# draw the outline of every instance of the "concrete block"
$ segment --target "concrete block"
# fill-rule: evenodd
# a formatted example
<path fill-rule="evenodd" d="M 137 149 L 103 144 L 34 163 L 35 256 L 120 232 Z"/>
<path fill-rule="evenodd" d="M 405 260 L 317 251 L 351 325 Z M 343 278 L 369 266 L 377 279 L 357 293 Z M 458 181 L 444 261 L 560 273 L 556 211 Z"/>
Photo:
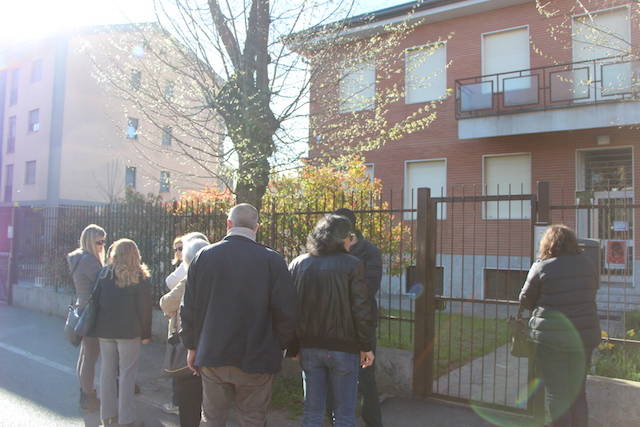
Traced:
<path fill-rule="evenodd" d="M 67 314 L 67 309 L 73 299 L 73 294 L 63 292 L 59 292 L 52 288 L 43 287 L 30 284 L 20 284 L 12 286 L 13 298 L 13 305 L 35 311 L 58 317 L 66 318 Z M 152 313 L 152 337 L 154 341 L 164 343 L 167 339 L 167 335 L 168 321 L 160 310 L 154 309 Z"/>
<path fill-rule="evenodd" d="M 640 426 L 640 406 L 637 405 L 640 400 L 640 382 L 638 382 L 595 376 L 588 376 L 586 389 L 589 412 L 589 425 L 593 427 L 596 426 L 608 426 L 625 427 Z"/>

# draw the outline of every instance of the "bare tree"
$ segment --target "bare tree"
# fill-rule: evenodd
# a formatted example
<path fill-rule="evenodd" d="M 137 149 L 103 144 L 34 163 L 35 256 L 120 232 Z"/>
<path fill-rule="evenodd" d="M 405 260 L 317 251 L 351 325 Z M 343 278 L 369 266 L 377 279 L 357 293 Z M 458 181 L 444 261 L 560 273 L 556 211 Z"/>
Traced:
<path fill-rule="evenodd" d="M 375 107 L 364 113 L 345 114 L 337 101 L 336 91 L 349 75 L 341 70 L 356 67 L 364 61 L 375 61 L 381 71 L 375 79 L 385 79 L 402 68 L 395 53 L 399 43 L 419 23 L 410 13 L 405 22 L 384 29 L 379 35 L 359 40 L 349 36 L 350 24 L 343 19 L 350 16 L 354 0 L 156 0 L 157 25 L 140 27 L 149 60 L 141 82 L 128 60 L 136 54 L 127 51 L 126 43 L 116 37 L 111 41 L 124 50 L 120 56 L 108 66 L 97 64 L 101 78 L 158 129 L 170 127 L 177 151 L 233 191 L 238 202 L 248 202 L 260 208 L 271 174 L 296 167 L 298 159 L 307 151 L 309 109 L 315 109 L 313 129 L 323 127 L 323 135 L 313 135 L 313 150 L 316 157 L 326 153 L 332 156 L 376 148 L 385 143 L 422 129 L 435 119 L 436 102 L 428 103 L 399 118 L 388 117 L 389 106 L 403 97 L 404 87 L 392 86 L 376 92 Z M 315 105 L 309 105 L 310 81 L 325 88 L 313 97 Z M 170 88 L 160 70 L 169 70 L 174 79 Z M 142 145 L 146 141 L 143 134 L 138 142 Z"/>

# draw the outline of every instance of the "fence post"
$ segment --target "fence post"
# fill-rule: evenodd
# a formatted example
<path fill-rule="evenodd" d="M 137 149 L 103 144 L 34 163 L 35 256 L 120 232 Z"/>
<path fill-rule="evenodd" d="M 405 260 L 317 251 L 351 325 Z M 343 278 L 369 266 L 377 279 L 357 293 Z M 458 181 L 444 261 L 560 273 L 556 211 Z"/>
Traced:
<path fill-rule="evenodd" d="M 270 238 L 269 246 L 275 250 L 278 250 L 276 243 L 277 237 L 277 217 L 275 201 L 271 205 L 271 215 L 270 234 L 269 238 Z"/>
<path fill-rule="evenodd" d="M 550 203 L 550 186 L 548 181 L 538 181 L 537 186 L 537 196 L 532 205 L 531 226 L 532 224 L 531 243 L 532 248 L 531 259 L 532 264 L 536 258 L 537 248 L 541 234 L 551 222 Z M 545 392 L 544 387 L 538 387 L 533 393 L 527 405 L 531 405 L 530 412 L 534 419 L 537 425 L 545 425 Z M 528 358 L 528 385 L 536 384 L 537 376 L 536 361 L 531 353 Z"/>
<path fill-rule="evenodd" d="M 434 280 L 435 266 L 436 231 L 436 204 L 431 198 L 430 188 L 419 188 L 417 196 L 416 274 L 416 282 L 423 284 L 423 291 L 416 297 L 415 306 L 414 351 L 413 370 L 413 394 L 417 397 L 427 397 L 432 393 L 433 387 L 434 366 L 433 355 L 435 332 L 435 284 Z"/>
<path fill-rule="evenodd" d="M 11 232 L 7 231 L 8 236 L 9 240 L 9 253 L 7 263 L 6 285 L 7 299 L 7 305 L 13 305 L 13 295 L 12 282 L 15 277 L 15 269 L 14 264 L 15 260 L 14 256 L 16 232 L 17 231 L 16 222 L 16 211 L 17 207 L 13 206 L 9 209 L 11 210 L 10 223 L 10 228 Z"/>
<path fill-rule="evenodd" d="M 537 184 L 537 218 L 536 222 L 539 224 L 549 224 L 551 216 L 550 213 L 550 187 L 549 182 L 545 181 L 539 181 Z"/>

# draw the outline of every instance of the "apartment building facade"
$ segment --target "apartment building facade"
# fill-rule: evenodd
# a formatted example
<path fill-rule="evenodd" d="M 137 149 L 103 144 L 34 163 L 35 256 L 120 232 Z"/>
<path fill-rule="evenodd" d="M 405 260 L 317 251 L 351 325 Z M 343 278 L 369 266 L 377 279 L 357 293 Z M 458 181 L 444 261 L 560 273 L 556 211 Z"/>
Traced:
<path fill-rule="evenodd" d="M 155 59 L 149 52 L 149 40 L 157 39 L 159 32 L 154 25 L 123 25 L 93 28 L 54 36 L 50 38 L 6 49 L 2 54 L 5 63 L 2 120 L 2 168 L 0 201 L 7 205 L 48 205 L 105 203 L 123 198 L 127 187 L 144 195 L 153 194 L 167 200 L 177 199 L 182 192 L 218 184 L 209 171 L 216 169 L 215 147 L 209 159 L 199 155 L 200 163 L 194 161 L 182 144 L 176 144 L 177 130 L 172 129 L 170 119 L 165 126 L 130 101 L 120 96 L 109 86 L 115 83 L 99 77 L 113 63 L 130 73 L 127 83 L 133 91 L 161 81 L 167 97 L 178 90 L 176 73 L 168 68 L 156 67 L 153 75 L 140 71 L 152 68 L 148 64 Z M 193 147 L 207 145 L 209 150 L 221 143 L 218 131 L 207 144 L 181 136 Z"/>
<path fill-rule="evenodd" d="M 459 1 L 416 1 L 345 21 L 346 46 L 371 37 L 383 37 L 389 27 L 406 21 L 418 22 L 391 52 L 399 72 L 385 73 L 374 58 L 365 58 L 360 64 L 344 66 L 340 84 L 312 86 L 312 118 L 323 114 L 320 98 L 332 89 L 341 114 L 339 120 L 367 120 L 374 114 L 379 92 L 393 85 L 404 88 L 399 100 L 388 105 L 383 113 L 390 124 L 407 118 L 429 103 L 436 103 L 437 118 L 427 127 L 365 153 L 368 169 L 393 194 L 394 206 L 416 207 L 416 188 L 430 187 L 435 196 L 460 196 L 466 187 L 467 194 L 488 195 L 536 194 L 536 182 L 549 181 L 552 204 L 634 205 L 638 198 L 635 183 L 640 176 L 638 144 L 640 73 L 637 50 L 640 45 L 640 27 L 637 5 L 629 1 L 585 1 L 590 13 L 576 9 L 574 0 L 551 1 L 542 12 L 533 0 Z M 603 250 L 624 248 L 623 255 L 603 254 L 602 293 L 640 296 L 640 258 L 634 249 L 638 241 L 634 225 L 638 218 L 637 209 L 628 208 L 623 215 L 604 215 L 600 209 L 555 212 L 552 218 L 577 228 L 580 237 L 601 239 Z M 512 253 L 487 257 L 474 255 L 472 250 L 455 252 L 453 238 L 450 247 L 438 253 L 444 292 L 449 297 L 511 299 L 517 288 L 496 294 L 489 280 L 510 281 L 509 288 L 520 287 L 531 261 L 531 238 Z M 503 240 L 524 223 L 532 221 L 529 202 L 511 203 L 496 202 L 484 204 L 477 212 L 464 214 L 481 225 L 499 219 L 504 226 Z M 311 141 L 320 140 L 331 123 L 311 128 Z M 439 222 L 447 222 L 446 207 L 437 214 Z M 462 278 L 465 274 L 473 283 L 464 287 Z"/>

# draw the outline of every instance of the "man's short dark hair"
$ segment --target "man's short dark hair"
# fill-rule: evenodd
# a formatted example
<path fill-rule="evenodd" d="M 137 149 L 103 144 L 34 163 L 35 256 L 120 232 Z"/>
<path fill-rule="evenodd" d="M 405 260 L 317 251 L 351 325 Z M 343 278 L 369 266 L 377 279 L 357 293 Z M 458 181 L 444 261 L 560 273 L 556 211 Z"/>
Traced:
<path fill-rule="evenodd" d="M 356 217 L 353 211 L 347 208 L 340 208 L 335 211 L 334 214 L 346 217 L 351 223 L 352 232 L 356 230 Z"/>

